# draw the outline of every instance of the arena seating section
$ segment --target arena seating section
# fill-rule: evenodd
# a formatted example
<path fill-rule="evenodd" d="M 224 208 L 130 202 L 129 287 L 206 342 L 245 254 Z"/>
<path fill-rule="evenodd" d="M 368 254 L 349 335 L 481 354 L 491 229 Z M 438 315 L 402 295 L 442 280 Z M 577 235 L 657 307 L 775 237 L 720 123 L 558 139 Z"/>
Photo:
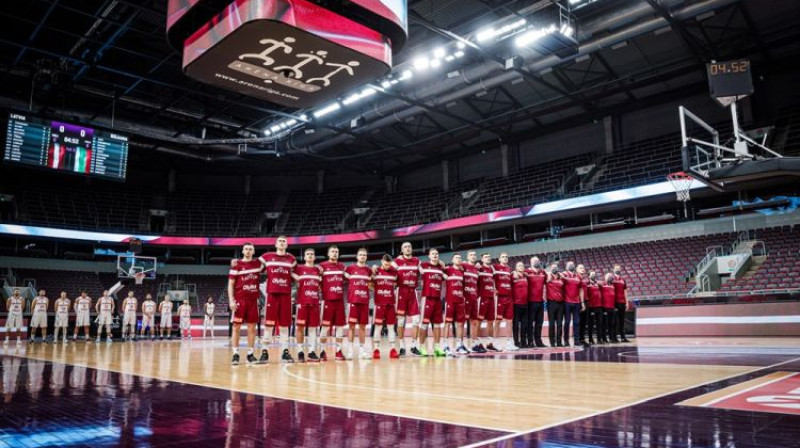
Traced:
<path fill-rule="evenodd" d="M 720 291 L 739 291 L 796 288 L 800 288 L 800 230 L 784 227 L 761 230 L 756 233 L 756 239 L 764 241 L 768 255 L 763 263 L 753 276 L 729 281 L 723 284 Z"/>

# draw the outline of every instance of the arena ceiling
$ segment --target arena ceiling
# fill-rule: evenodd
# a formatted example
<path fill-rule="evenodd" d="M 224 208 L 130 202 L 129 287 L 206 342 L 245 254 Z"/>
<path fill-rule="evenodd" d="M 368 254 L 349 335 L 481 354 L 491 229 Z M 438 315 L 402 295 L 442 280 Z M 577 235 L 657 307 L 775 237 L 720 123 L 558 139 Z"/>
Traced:
<path fill-rule="evenodd" d="M 453 157 L 595 121 L 602 117 L 706 90 L 705 63 L 712 59 L 752 58 L 756 72 L 791 70 L 800 40 L 800 6 L 797 2 L 772 0 L 558 0 L 575 21 L 579 53 L 557 56 L 546 50 L 478 39 L 478 33 L 524 20 L 535 21 L 553 9 L 555 0 L 409 0 L 409 42 L 396 57 L 392 77 L 377 81 L 369 95 L 338 105 L 339 109 L 324 115 L 317 110 L 293 111 L 192 81 L 181 72 L 181 55 L 166 43 L 164 0 L 26 0 L 0 3 L 4 31 L 0 38 L 0 104 L 4 108 L 107 126 L 133 134 L 132 167 L 156 163 L 201 167 L 213 162 L 214 169 L 250 169 L 265 173 L 309 172 L 321 169 L 358 173 L 389 174 Z M 447 54 L 440 67 L 427 67 L 437 51 Z"/>

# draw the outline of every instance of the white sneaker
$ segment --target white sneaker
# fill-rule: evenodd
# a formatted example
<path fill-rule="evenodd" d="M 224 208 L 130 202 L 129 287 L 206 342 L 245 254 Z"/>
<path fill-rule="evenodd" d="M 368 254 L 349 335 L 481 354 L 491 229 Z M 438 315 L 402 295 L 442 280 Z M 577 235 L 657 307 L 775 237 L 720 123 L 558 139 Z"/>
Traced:
<path fill-rule="evenodd" d="M 95 342 L 98 343 L 100 343 L 100 337 L 97 337 Z"/>
<path fill-rule="evenodd" d="M 362 349 L 359 356 L 361 360 L 368 360 L 372 359 L 371 355 L 365 350 Z"/>
<path fill-rule="evenodd" d="M 349 359 L 354 359 L 353 355 L 353 351 L 354 350 L 350 349 L 347 351 L 346 358 Z"/>
<path fill-rule="evenodd" d="M 106 342 L 109 343 L 113 342 L 112 341 L 112 339 L 110 336 L 106 338 Z"/>
<path fill-rule="evenodd" d="M 459 354 L 468 354 L 471 352 L 463 345 L 462 345 L 458 347 L 459 348 L 455 351 Z"/>
<path fill-rule="evenodd" d="M 506 351 L 516 351 L 521 350 L 512 343 L 510 343 L 506 345 L 505 350 Z"/>

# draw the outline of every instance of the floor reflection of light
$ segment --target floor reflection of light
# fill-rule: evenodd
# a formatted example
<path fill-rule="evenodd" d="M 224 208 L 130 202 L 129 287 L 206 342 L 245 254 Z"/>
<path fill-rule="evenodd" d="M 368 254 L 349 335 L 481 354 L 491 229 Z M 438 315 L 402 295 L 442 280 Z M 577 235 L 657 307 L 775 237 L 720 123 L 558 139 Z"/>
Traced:
<path fill-rule="evenodd" d="M 32 434 L 19 431 L 5 429 L 3 434 L 0 434 L 0 444 L 4 444 L 8 446 L 39 446 L 73 444 L 98 443 L 103 440 L 108 439 L 119 439 L 122 431 L 118 428 L 109 428 L 105 426 L 85 426 L 83 427 L 74 427 L 69 429 L 47 430 L 47 428 L 37 427 L 36 433 Z M 133 429 L 135 438 L 151 436 L 153 431 L 146 427 L 137 427 Z"/>

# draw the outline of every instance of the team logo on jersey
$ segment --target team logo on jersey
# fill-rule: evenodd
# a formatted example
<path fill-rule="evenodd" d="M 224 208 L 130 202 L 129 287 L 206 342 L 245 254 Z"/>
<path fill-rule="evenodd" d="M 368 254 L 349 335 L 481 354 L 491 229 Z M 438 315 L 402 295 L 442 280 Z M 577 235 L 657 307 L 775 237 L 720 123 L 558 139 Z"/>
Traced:
<path fill-rule="evenodd" d="M 242 290 L 246 292 L 257 292 L 258 290 L 258 285 L 256 284 L 246 284 L 242 285 Z"/>
<path fill-rule="evenodd" d="M 315 291 L 309 290 L 305 290 L 304 293 L 305 296 L 311 298 L 316 298 L 318 297 L 318 293 Z"/>
<path fill-rule="evenodd" d="M 336 285 L 338 286 L 332 286 L 328 288 L 329 291 L 335 293 L 343 293 L 343 288 L 344 287 Z"/>
<path fill-rule="evenodd" d="M 280 286 L 289 286 L 288 280 L 284 278 L 272 277 L 271 282 L 273 285 Z"/>

